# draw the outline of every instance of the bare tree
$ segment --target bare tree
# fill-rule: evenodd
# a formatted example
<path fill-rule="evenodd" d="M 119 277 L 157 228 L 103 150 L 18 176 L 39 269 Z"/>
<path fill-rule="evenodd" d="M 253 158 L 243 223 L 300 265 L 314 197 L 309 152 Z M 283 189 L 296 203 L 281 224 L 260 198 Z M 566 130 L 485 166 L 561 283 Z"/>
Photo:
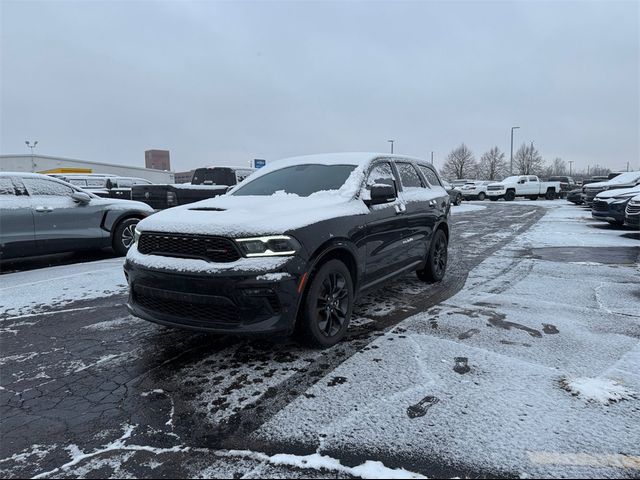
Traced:
<path fill-rule="evenodd" d="M 477 177 L 486 180 L 500 180 L 506 176 L 508 172 L 508 168 L 504 153 L 500 151 L 497 146 L 484 153 L 480 159 L 477 168 Z"/>
<path fill-rule="evenodd" d="M 543 159 L 537 150 L 533 145 L 528 146 L 523 143 L 514 156 L 514 162 L 519 175 L 542 175 L 544 172 L 544 161 Z"/>
<path fill-rule="evenodd" d="M 552 175 L 558 176 L 562 176 L 567 175 L 567 167 L 565 161 L 558 157 L 556 157 L 553 162 L 552 167 Z"/>
<path fill-rule="evenodd" d="M 441 170 L 441 172 L 445 178 L 452 179 L 458 179 L 475 178 L 477 168 L 477 164 L 473 154 L 464 143 L 450 152 L 447 157 L 444 165 Z"/>

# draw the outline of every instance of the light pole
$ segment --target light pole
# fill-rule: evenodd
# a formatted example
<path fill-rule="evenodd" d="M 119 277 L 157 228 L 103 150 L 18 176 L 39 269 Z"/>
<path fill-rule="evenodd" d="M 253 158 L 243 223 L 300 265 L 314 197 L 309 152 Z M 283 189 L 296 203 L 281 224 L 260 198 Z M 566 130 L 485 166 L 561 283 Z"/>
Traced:
<path fill-rule="evenodd" d="M 572 174 L 572 163 L 575 161 L 568 161 L 568 162 L 570 166 L 570 174 L 569 176 L 573 175 Z"/>
<path fill-rule="evenodd" d="M 517 126 L 513 126 L 512 128 L 511 126 L 511 146 L 510 165 L 510 175 L 514 174 L 513 173 L 513 135 L 514 129 L 518 129 L 521 127 Z"/>
<path fill-rule="evenodd" d="M 31 169 L 34 174 L 35 172 L 34 153 L 34 149 L 38 143 L 37 139 L 32 145 L 30 141 L 26 140 L 25 143 L 27 146 L 31 151 Z"/>
<path fill-rule="evenodd" d="M 395 153 L 394 152 L 394 140 L 388 140 L 388 141 L 391 145 L 391 154 Z"/>
<path fill-rule="evenodd" d="M 431 151 L 431 163 L 433 166 L 433 157 L 434 151 Z"/>

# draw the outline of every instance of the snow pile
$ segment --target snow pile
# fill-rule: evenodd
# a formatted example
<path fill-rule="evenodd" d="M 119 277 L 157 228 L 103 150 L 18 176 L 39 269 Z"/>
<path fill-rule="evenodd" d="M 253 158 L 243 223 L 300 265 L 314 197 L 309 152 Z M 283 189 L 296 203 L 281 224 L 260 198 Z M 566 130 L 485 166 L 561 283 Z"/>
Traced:
<path fill-rule="evenodd" d="M 456 206 L 452 206 L 451 211 L 452 214 L 466 213 L 485 209 L 487 208 L 486 206 L 476 205 L 465 204 L 465 205 Z"/>
<path fill-rule="evenodd" d="M 563 388 L 573 395 L 595 402 L 606 405 L 624 400 L 630 400 L 635 398 L 636 393 L 612 380 L 604 378 L 590 378 L 582 377 L 584 378 L 564 379 L 560 382 Z"/>
<path fill-rule="evenodd" d="M 377 461 L 368 461 L 356 467 L 349 467 L 342 465 L 340 461 L 331 457 L 317 454 L 302 456 L 287 454 L 278 454 L 271 456 L 256 452 L 232 450 L 226 453 L 226 456 L 235 457 L 247 457 L 274 465 L 279 466 L 289 466 L 303 469 L 324 470 L 343 473 L 364 479 L 423 479 L 428 478 L 421 475 L 402 469 L 391 469 L 387 467 L 382 463 Z"/>

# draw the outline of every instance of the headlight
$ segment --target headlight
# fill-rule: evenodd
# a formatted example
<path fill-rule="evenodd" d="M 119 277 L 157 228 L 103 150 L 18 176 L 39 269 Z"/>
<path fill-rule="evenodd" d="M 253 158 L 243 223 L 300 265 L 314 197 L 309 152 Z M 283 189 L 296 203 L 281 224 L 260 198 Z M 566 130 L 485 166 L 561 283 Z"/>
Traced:
<path fill-rule="evenodd" d="M 137 244 L 140 238 L 141 234 L 141 232 L 136 228 L 134 231 L 134 244 Z"/>
<path fill-rule="evenodd" d="M 279 236 L 270 236 L 239 239 L 235 240 L 244 256 L 247 257 L 286 256 L 290 256 L 296 254 L 301 248 L 299 242 L 293 238 L 288 236 L 281 235 Z"/>
<path fill-rule="evenodd" d="M 630 204 L 633 205 L 640 205 L 640 200 L 630 200 Z"/>

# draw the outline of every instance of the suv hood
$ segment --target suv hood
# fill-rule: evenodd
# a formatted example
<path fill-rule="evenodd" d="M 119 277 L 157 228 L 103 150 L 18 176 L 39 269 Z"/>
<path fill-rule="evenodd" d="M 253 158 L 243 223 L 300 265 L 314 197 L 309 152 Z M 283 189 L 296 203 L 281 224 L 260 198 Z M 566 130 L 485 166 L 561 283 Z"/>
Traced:
<path fill-rule="evenodd" d="M 601 199 L 611 198 L 619 196 L 627 196 L 631 197 L 631 196 L 640 194 L 640 186 L 629 188 L 616 188 L 604 191 L 596 195 L 596 198 Z"/>
<path fill-rule="evenodd" d="M 308 197 L 300 197 L 294 194 L 279 192 L 271 196 L 243 196 L 225 195 L 165 210 L 141 221 L 136 228 L 141 232 L 148 231 L 189 234 L 215 235 L 236 238 L 282 234 L 292 230 L 336 217 L 367 214 L 369 209 L 362 200 L 342 197 L 337 191 L 315 193 Z"/>

